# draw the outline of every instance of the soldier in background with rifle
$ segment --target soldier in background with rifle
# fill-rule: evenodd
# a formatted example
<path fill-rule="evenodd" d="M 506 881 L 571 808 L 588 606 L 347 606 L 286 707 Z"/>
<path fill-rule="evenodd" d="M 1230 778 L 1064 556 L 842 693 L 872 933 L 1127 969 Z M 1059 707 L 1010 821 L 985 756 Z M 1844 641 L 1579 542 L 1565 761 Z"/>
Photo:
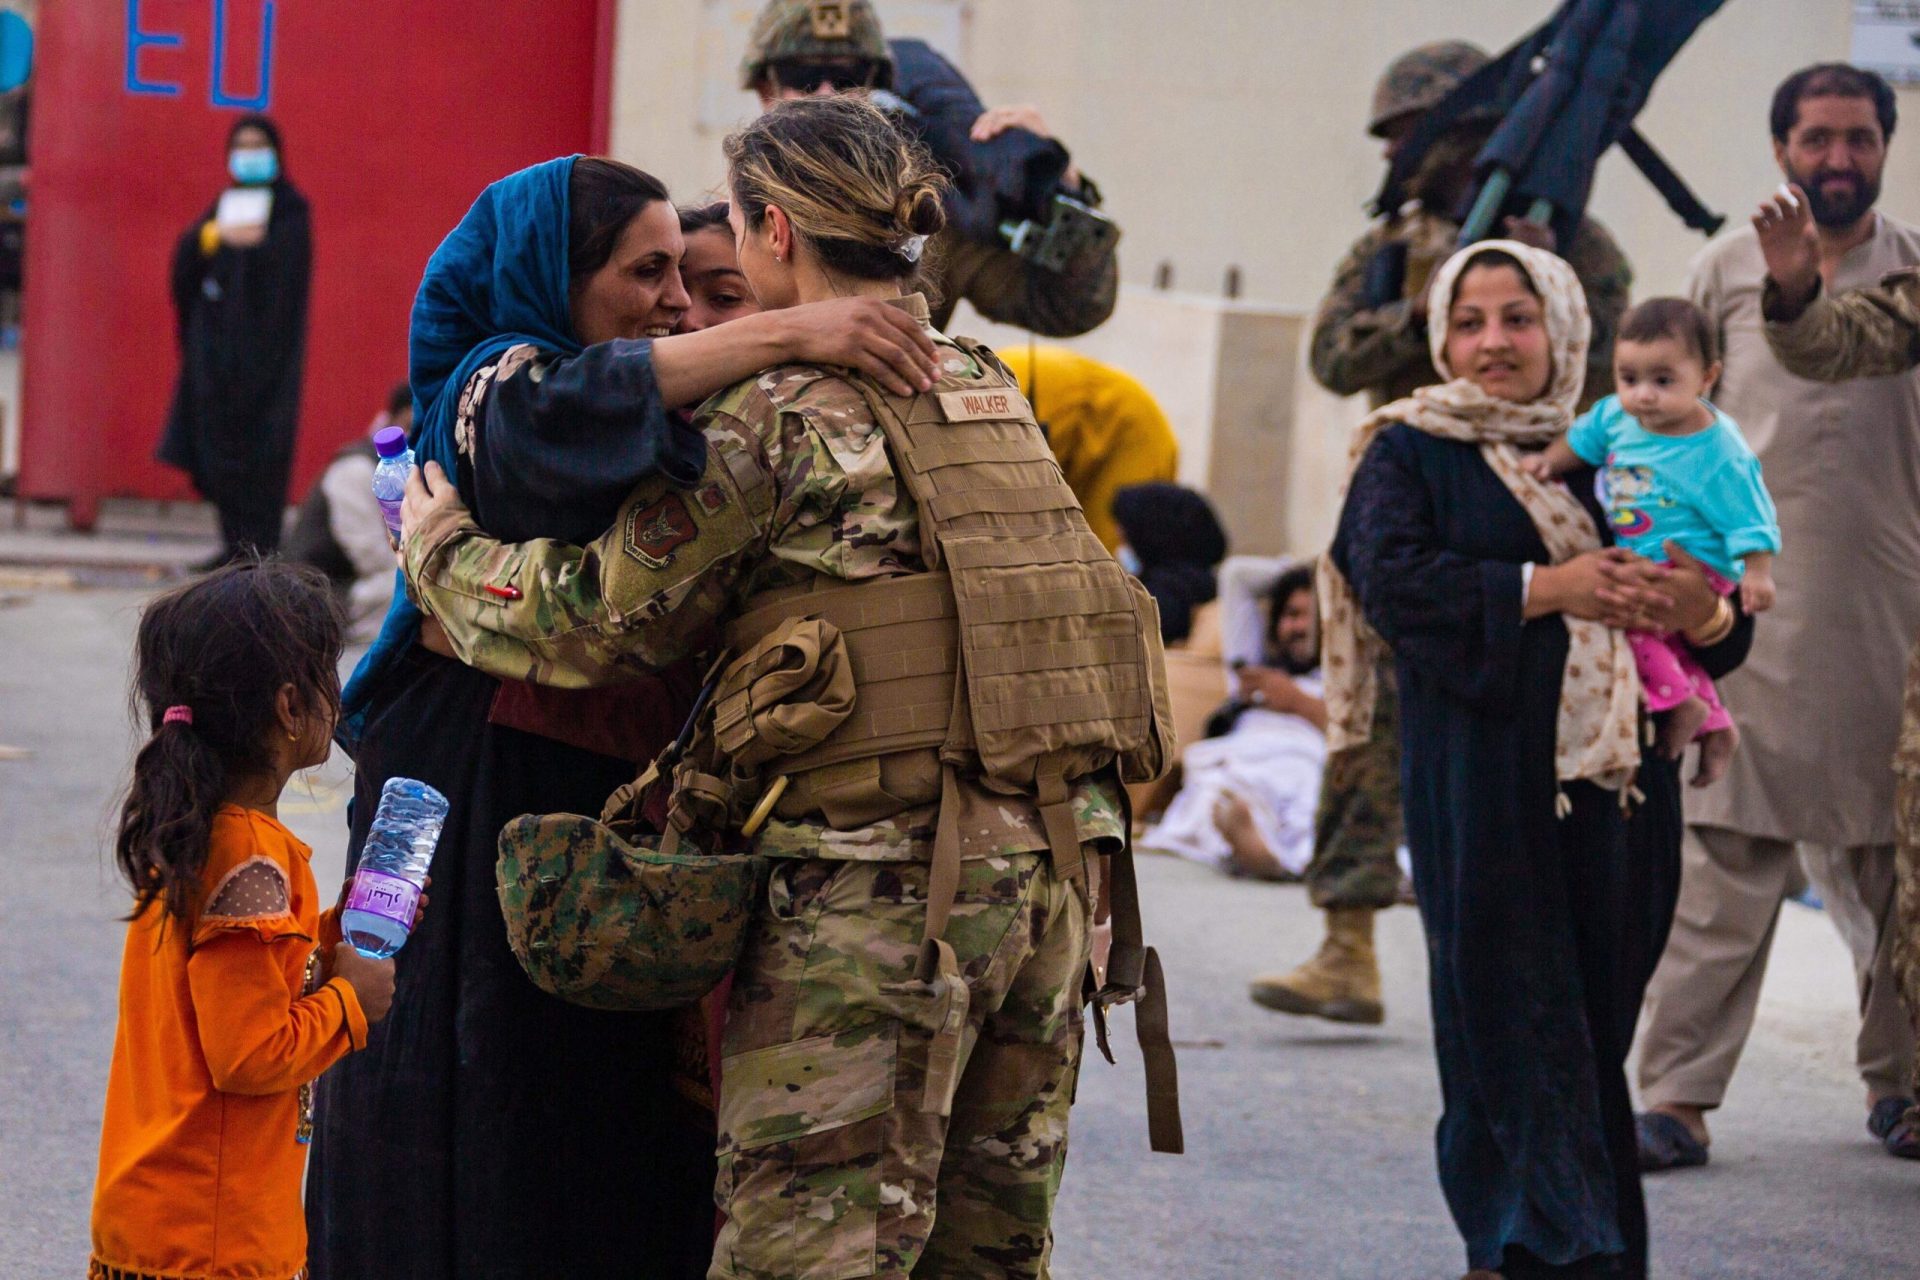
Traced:
<path fill-rule="evenodd" d="M 741 86 L 758 94 L 764 107 L 783 99 L 863 91 L 928 148 L 953 181 L 947 201 L 948 227 L 928 246 L 928 286 L 935 328 L 944 329 L 962 298 L 988 319 L 1059 339 L 1085 334 L 1109 319 L 1117 299 L 1119 228 L 1099 210 L 1101 198 L 1032 106 L 986 109 L 958 70 L 920 40 L 887 40 L 871 0 L 770 0 L 754 24 L 741 70 Z"/>
<path fill-rule="evenodd" d="M 1339 395 L 1367 394 L 1376 408 L 1437 380 L 1427 340 L 1426 287 L 1433 270 L 1455 251 L 1461 228 L 1457 214 L 1471 190 L 1474 158 L 1494 129 L 1492 114 L 1471 112 L 1433 146 L 1409 183 L 1410 201 L 1370 229 L 1349 251 L 1320 310 L 1310 344 L 1315 379 Z M 1373 937 L 1373 915 L 1397 902 L 1402 879 L 1395 855 L 1402 841 L 1398 718 L 1390 661 L 1381 674 L 1374 732 L 1366 745 L 1331 754 L 1324 774 L 1313 861 L 1305 875 L 1313 903 L 1328 914 L 1327 936 L 1316 956 L 1291 973 L 1255 978 L 1250 991 L 1253 1001 L 1278 1011 L 1351 1023 L 1378 1024 L 1384 1017 Z M 1472 44 L 1454 41 L 1420 46 L 1390 64 L 1375 92 L 1370 132 L 1386 141 L 1390 162 L 1425 114 L 1490 60 Z M 1632 269 L 1604 227 L 1585 218 L 1566 255 L 1585 289 L 1594 324 L 1582 409 L 1612 390 L 1613 337 L 1628 301 Z M 1507 219 L 1507 234 L 1540 248 L 1554 248 L 1551 230 L 1519 219 Z"/>

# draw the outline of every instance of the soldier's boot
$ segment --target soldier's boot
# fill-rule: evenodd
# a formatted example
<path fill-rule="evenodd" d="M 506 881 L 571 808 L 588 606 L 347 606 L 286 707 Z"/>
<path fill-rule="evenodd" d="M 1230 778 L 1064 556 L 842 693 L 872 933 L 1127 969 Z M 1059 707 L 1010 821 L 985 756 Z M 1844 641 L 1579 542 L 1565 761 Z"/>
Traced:
<path fill-rule="evenodd" d="M 1257 977 L 1250 986 L 1250 998 L 1264 1007 L 1286 1013 L 1323 1018 L 1334 1022 L 1378 1025 L 1384 1021 L 1381 980 L 1373 939 L 1374 908 L 1336 907 L 1327 910 L 1327 935 L 1316 955 L 1289 974 Z"/>

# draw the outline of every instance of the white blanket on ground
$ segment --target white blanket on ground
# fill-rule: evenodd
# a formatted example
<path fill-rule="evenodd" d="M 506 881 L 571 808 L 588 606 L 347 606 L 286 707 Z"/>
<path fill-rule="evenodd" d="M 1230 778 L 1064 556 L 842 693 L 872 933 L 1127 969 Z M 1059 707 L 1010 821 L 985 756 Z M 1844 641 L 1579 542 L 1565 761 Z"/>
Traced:
<path fill-rule="evenodd" d="M 1144 834 L 1140 845 L 1222 867 L 1228 866 L 1229 846 L 1214 824 L 1214 804 L 1229 791 L 1244 801 L 1263 840 L 1283 866 L 1295 874 L 1302 873 L 1312 857 L 1315 815 L 1326 756 L 1325 736 L 1304 718 L 1253 707 L 1243 713 L 1231 734 L 1190 744 L 1182 754 L 1183 783 L 1162 820 Z M 1302 688 L 1318 695 L 1321 681 L 1317 673 L 1299 679 Z"/>

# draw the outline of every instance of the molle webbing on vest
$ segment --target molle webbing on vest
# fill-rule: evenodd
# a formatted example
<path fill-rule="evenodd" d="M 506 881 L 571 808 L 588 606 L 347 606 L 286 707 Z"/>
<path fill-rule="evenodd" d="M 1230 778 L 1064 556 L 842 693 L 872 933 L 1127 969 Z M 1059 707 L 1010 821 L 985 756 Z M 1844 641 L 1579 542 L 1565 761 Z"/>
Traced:
<path fill-rule="evenodd" d="M 1043 812 L 1066 803 L 1064 781 L 1096 772 L 1150 736 L 1154 709 L 1141 612 L 1127 577 L 1095 537 L 1017 388 L 977 352 L 982 378 L 963 390 L 897 398 L 862 380 L 859 384 L 888 438 L 920 514 L 922 559 L 950 574 L 958 610 L 970 744 L 984 773 L 1002 782 L 1036 788 Z M 1078 862 L 1077 840 L 1072 850 L 1053 848 L 1062 867 Z M 1063 813 L 1048 819 L 1049 833 L 1072 831 Z"/>
<path fill-rule="evenodd" d="M 1172 751 L 1153 604 L 1095 537 L 1019 390 L 985 349 L 961 344 L 978 372 L 948 377 L 930 394 L 895 398 L 863 379 L 852 378 L 885 433 L 897 472 L 918 510 L 925 573 L 757 596 L 727 629 L 728 647 L 738 652 L 794 618 L 818 618 L 844 635 L 857 685 L 853 715 L 817 747 L 771 766 L 792 782 L 776 811 L 793 818 L 822 812 L 835 827 L 877 821 L 912 806 L 941 801 L 932 850 L 926 935 L 918 974 L 942 1001 L 921 1108 L 945 1115 L 956 1083 L 967 988 L 945 933 L 960 872 L 958 780 L 968 774 L 1029 799 L 1039 811 L 1056 874 L 1074 878 L 1084 871 L 1070 783 L 1103 772 L 1139 781 L 1163 773 Z M 1115 963 L 1100 1006 L 1146 991 L 1146 1017 L 1137 1021 L 1148 1051 L 1154 1148 L 1176 1151 L 1180 1141 L 1162 983 L 1143 943 L 1131 864 L 1116 867 Z"/>
<path fill-rule="evenodd" d="M 751 609 L 727 625 L 725 639 L 730 650 L 741 652 L 794 617 L 820 618 L 838 628 L 846 643 L 858 694 L 854 712 L 836 731 L 811 751 L 779 759 L 772 768 L 776 774 L 795 775 L 852 761 L 919 750 L 937 750 L 948 740 L 958 660 L 957 612 L 951 584 L 946 574 L 918 574 L 895 578 L 829 587 L 771 592 L 754 598 Z"/>

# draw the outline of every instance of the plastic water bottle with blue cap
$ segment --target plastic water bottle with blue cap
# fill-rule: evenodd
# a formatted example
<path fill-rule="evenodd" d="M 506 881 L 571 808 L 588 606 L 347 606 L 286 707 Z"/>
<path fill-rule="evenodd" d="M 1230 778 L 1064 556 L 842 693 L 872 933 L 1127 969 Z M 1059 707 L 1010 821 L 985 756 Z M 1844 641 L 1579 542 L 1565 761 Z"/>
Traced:
<path fill-rule="evenodd" d="M 373 491 L 392 539 L 398 546 L 402 526 L 401 511 L 407 479 L 414 462 L 414 453 L 409 446 L 405 430 L 399 427 L 386 427 L 374 435 L 374 444 L 379 457 L 372 483 Z"/>
<path fill-rule="evenodd" d="M 389 958 L 403 946 L 411 931 L 419 899 L 449 808 L 447 798 L 435 789 L 417 780 L 395 777 L 385 784 L 341 917 L 342 936 L 362 954 L 375 959 Z"/>

